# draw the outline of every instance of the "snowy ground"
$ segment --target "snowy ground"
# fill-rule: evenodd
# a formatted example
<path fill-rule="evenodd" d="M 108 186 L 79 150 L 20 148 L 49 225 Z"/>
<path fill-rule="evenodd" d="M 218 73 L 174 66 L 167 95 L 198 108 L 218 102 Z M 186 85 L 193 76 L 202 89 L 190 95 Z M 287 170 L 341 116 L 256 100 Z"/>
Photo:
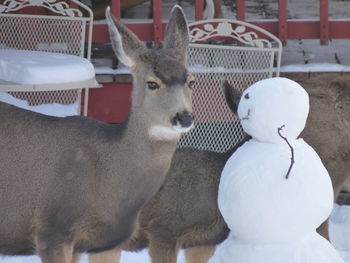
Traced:
<path fill-rule="evenodd" d="M 151 262 L 146 250 L 144 250 L 144 251 L 136 253 L 127 252 L 123 252 L 122 255 L 120 263 L 149 263 Z M 40 261 L 39 257 L 35 256 L 27 256 L 25 257 L 4 257 L 0 258 L 0 262 L 3 263 L 40 263 Z M 182 251 L 179 256 L 178 263 L 185 263 L 184 257 Z M 88 258 L 85 254 L 80 261 L 80 263 L 88 263 Z"/>

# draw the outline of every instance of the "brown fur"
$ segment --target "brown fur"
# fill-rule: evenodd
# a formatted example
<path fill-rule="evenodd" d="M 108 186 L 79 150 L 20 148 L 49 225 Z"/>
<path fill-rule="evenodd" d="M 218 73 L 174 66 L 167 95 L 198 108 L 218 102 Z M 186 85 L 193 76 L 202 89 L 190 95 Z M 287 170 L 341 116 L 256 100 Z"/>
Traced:
<path fill-rule="evenodd" d="M 186 263 L 204 263 L 208 261 L 213 255 L 216 247 L 213 245 L 209 246 L 200 246 L 186 249 L 185 252 Z"/>
<path fill-rule="evenodd" d="M 176 263 L 176 255 L 180 247 L 186 248 L 186 257 L 187 263 L 206 263 L 216 244 L 223 240 L 229 231 L 223 221 L 217 206 L 217 187 L 221 171 L 227 159 L 233 153 L 221 154 L 190 149 L 181 149 L 176 151 L 169 171 L 163 186 L 151 201 L 143 208 L 140 218 L 140 229 L 137 236 L 132 240 L 128 242 L 124 249 L 129 250 L 137 250 L 148 246 L 152 257 L 152 263 Z M 324 75 L 307 80 L 300 83 L 310 95 L 310 112 L 305 129 L 301 135 L 319 154 L 330 174 L 337 197 L 342 186 L 349 180 L 350 161 L 350 76 Z M 239 92 L 224 92 L 230 107 L 234 112 L 237 108 Z M 323 233 L 321 227 L 321 234 L 327 237 L 327 232 L 323 225 Z M 204 250 L 208 256 L 202 258 L 202 254 Z M 98 263 L 98 261 L 90 261 L 90 263 Z"/>
<path fill-rule="evenodd" d="M 17 108 L 0 102 L 0 254 L 14 255 L 38 253 L 43 263 L 70 263 L 73 259 L 73 253 L 102 251 L 111 249 L 129 239 L 136 227 L 138 214 L 142 207 L 158 190 L 167 172 L 181 132 L 188 130 L 192 122 L 191 111 L 191 91 L 188 85 L 189 74 L 186 69 L 188 34 L 186 21 L 181 8 L 174 9 L 167 28 L 164 47 L 160 49 L 148 49 L 135 35 L 119 22 L 107 15 L 113 48 L 121 59 L 138 67 L 133 71 L 134 83 L 132 101 L 132 109 L 127 122 L 117 125 L 104 123 L 88 118 L 79 116 L 60 118 L 47 116 Z M 149 88 L 148 81 L 149 77 L 156 78 L 160 88 L 155 90 Z M 169 78 L 176 81 L 165 83 Z"/>
<path fill-rule="evenodd" d="M 338 76 L 340 75 L 331 75 L 327 74 L 316 77 L 301 83 L 301 84 L 308 92 L 310 96 L 310 112 L 307 124 L 305 129 L 301 135 L 316 151 L 319 155 L 330 175 L 332 180 L 334 191 L 334 196 L 336 200 L 342 188 L 350 177 L 350 84 L 350 75 Z M 328 239 L 328 224 L 325 222 L 318 231 L 322 235 Z"/>
<path fill-rule="evenodd" d="M 337 197 L 343 185 L 350 176 L 350 114 L 350 75 L 339 76 L 335 74 L 333 75 L 326 75 L 317 77 L 301 83 L 301 84 L 308 92 L 310 96 L 310 112 L 307 125 L 301 136 L 317 151 L 325 165 L 331 177 L 335 193 L 335 197 Z"/>

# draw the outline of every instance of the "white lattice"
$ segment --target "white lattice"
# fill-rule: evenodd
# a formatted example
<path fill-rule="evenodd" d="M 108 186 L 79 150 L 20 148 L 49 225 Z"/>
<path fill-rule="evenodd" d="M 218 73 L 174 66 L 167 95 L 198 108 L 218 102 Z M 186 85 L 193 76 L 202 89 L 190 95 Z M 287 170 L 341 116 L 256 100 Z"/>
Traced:
<path fill-rule="evenodd" d="M 90 9 L 76 0 L 65 1 L 53 0 L 5 0 L 2 5 L 0 3 L 0 49 L 15 49 L 45 51 L 75 55 L 90 59 L 91 45 L 92 19 L 92 13 Z M 29 104 L 35 105 L 54 102 L 64 104 L 70 104 L 80 100 L 81 96 L 81 89 L 73 90 L 38 92 L 34 91 L 28 92 L 9 92 L 12 96 L 27 100 Z M 48 15 L 16 14 L 16 12 L 23 8 L 30 6 L 35 6 L 43 8 L 54 14 Z M 75 5 L 79 8 L 72 8 L 71 4 Z M 85 32 L 88 24 L 88 36 Z M 85 51 L 85 42 L 89 43 Z M 87 99 L 84 104 L 87 108 Z M 86 114 L 86 108 L 83 112 Z"/>
<path fill-rule="evenodd" d="M 195 128 L 181 138 L 178 147 L 189 147 L 220 152 L 227 151 L 244 137 L 244 133 L 239 123 L 227 106 L 221 87 L 222 80 L 228 80 L 231 85 L 242 90 L 259 80 L 279 74 L 281 50 L 282 45 L 278 38 L 263 30 L 253 25 L 239 21 L 219 19 L 200 21 L 189 25 L 190 33 L 189 64 L 190 71 L 196 76 L 196 83 L 193 92 L 193 109 L 196 120 Z"/>

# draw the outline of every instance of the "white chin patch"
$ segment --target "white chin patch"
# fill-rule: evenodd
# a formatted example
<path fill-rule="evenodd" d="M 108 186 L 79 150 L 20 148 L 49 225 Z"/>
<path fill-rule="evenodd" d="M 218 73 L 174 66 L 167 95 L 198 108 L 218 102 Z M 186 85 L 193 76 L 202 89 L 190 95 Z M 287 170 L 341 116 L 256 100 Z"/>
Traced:
<path fill-rule="evenodd" d="M 159 140 L 167 140 L 178 139 L 182 133 L 185 133 L 191 130 L 193 126 L 192 124 L 190 127 L 185 127 L 185 128 L 179 125 L 173 126 L 164 126 L 158 125 L 150 128 L 149 133 L 151 138 Z"/>

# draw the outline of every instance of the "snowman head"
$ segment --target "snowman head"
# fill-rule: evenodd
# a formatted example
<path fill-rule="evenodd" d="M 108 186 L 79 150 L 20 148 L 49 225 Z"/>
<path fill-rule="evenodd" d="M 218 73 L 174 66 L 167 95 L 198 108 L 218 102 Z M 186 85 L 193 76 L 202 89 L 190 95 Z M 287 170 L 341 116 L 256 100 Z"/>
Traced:
<path fill-rule="evenodd" d="M 269 78 L 257 82 L 244 91 L 240 100 L 238 107 L 238 115 L 241 120 L 242 126 L 245 132 L 252 136 L 256 140 L 267 143 L 285 143 L 278 132 L 284 137 L 289 140 L 295 140 L 304 129 L 309 110 L 309 98 L 307 92 L 296 82 L 286 78 Z"/>

